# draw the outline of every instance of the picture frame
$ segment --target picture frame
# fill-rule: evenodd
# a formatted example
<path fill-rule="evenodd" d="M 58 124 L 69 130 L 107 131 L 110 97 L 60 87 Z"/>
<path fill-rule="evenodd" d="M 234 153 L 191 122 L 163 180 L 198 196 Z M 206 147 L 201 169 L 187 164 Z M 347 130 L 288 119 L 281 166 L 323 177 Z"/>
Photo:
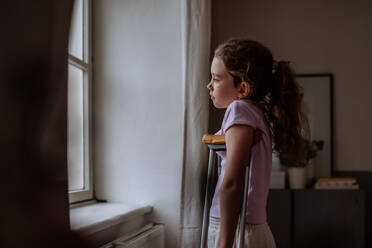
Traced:
<path fill-rule="evenodd" d="M 311 133 L 310 140 L 323 140 L 324 144 L 323 148 L 312 161 L 313 171 L 313 178 L 326 177 L 332 177 L 334 174 L 334 153 L 333 132 L 334 128 L 333 107 L 334 97 L 333 93 L 334 83 L 334 79 L 333 75 L 329 73 L 323 74 L 297 74 L 296 79 L 299 85 L 303 88 L 304 98 L 303 97 L 304 105 L 304 111 L 308 118 Z"/>

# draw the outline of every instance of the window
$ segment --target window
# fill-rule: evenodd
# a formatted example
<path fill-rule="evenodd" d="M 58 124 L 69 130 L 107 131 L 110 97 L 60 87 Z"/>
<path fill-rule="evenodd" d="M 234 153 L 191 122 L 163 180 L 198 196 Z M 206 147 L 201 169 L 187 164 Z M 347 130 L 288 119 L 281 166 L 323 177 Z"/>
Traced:
<path fill-rule="evenodd" d="M 69 199 L 70 203 L 91 199 L 93 198 L 92 172 L 90 154 L 90 105 L 91 67 L 90 16 L 90 0 L 75 0 L 72 16 L 70 31 L 68 69 L 68 181 Z"/>

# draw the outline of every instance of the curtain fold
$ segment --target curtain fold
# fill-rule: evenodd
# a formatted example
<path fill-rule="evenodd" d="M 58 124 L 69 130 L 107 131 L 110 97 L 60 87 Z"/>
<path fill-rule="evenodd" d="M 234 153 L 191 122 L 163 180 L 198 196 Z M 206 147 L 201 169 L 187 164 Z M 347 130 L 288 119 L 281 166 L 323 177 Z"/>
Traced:
<path fill-rule="evenodd" d="M 207 132 L 208 128 L 209 98 L 208 91 L 206 87 L 208 81 L 210 68 L 211 9 L 211 0 L 181 0 L 181 9 L 182 59 L 182 79 L 184 98 L 184 126 L 183 163 L 180 212 L 180 228 L 179 243 L 178 247 L 199 247 L 201 231 L 205 181 L 207 166 L 207 147 L 201 143 L 202 135 Z"/>

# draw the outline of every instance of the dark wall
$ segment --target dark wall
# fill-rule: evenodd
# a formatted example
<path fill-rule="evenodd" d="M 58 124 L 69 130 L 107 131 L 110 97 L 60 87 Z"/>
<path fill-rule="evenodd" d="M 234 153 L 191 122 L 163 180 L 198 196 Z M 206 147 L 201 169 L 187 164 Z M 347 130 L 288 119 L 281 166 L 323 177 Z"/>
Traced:
<path fill-rule="evenodd" d="M 67 53 L 69 28 L 73 1 L 44 0 L 28 1 L 13 0 L 2 2 L 0 10 L 0 28 L 2 33 L 0 41 L 0 109 L 1 116 L 0 129 L 0 148 L 1 152 L 0 161 L 1 166 L 0 179 L 1 210 L 0 215 L 0 247 L 72 247 L 77 241 L 69 231 L 69 209 L 67 189 Z"/>

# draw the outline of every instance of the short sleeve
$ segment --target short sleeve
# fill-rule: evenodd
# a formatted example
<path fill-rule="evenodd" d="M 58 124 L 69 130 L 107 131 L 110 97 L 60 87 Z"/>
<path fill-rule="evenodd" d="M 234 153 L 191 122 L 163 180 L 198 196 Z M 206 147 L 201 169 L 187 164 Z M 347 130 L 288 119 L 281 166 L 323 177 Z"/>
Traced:
<path fill-rule="evenodd" d="M 219 135 L 223 134 L 222 129 L 218 130 L 215 134 L 215 135 Z"/>
<path fill-rule="evenodd" d="M 247 125 L 253 127 L 255 130 L 257 127 L 257 123 L 256 114 L 255 112 L 249 104 L 248 102 L 236 100 L 232 103 L 229 106 L 226 111 L 222 128 L 224 134 L 231 126 L 236 125 Z"/>

